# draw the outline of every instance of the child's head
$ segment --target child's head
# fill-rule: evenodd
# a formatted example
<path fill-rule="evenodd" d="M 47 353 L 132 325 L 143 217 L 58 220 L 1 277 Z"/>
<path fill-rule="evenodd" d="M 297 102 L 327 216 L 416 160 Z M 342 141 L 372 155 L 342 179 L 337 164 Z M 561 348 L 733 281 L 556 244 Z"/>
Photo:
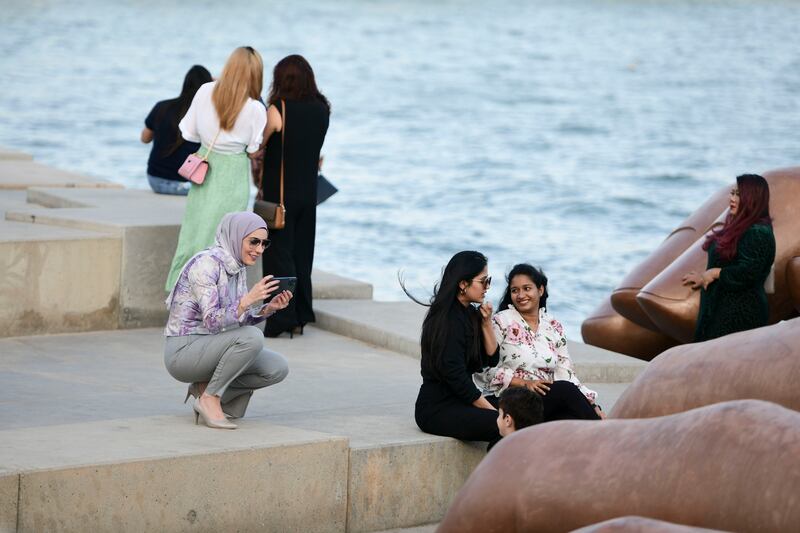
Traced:
<path fill-rule="evenodd" d="M 543 406 L 541 398 L 538 394 L 524 387 L 513 387 L 506 390 L 499 398 L 499 409 L 497 423 L 500 434 L 504 437 L 515 431 L 541 422 L 543 418 Z"/>

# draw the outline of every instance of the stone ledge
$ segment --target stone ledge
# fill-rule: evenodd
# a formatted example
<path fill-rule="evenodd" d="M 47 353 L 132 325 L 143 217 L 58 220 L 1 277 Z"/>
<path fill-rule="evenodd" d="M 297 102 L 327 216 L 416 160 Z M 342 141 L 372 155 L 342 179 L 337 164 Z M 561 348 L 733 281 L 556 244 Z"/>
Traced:
<path fill-rule="evenodd" d="M 27 159 L 17 158 L 0 158 L 0 189 L 24 189 L 37 186 L 75 188 L 109 188 L 122 189 L 121 185 L 107 181 L 57 169 Z"/>
<path fill-rule="evenodd" d="M 348 483 L 348 532 L 358 533 L 422 525 L 441 520 L 457 492 L 478 464 L 486 454 L 485 443 L 465 443 L 454 439 L 434 437 L 426 442 L 352 447 L 350 451 L 350 473 Z"/>
<path fill-rule="evenodd" d="M 244 419 L 238 431 L 214 431 L 193 424 L 185 417 L 150 417 L 0 432 L 4 447 L 0 454 L 4 471 L 19 475 L 18 525 L 20 531 L 189 531 L 204 530 L 227 531 L 343 531 L 345 527 L 348 460 L 347 439 Z M 4 498 L 0 518 L 11 513 Z"/>
<path fill-rule="evenodd" d="M 317 327 L 416 358 L 420 358 L 419 345 L 420 330 L 426 308 L 410 302 L 388 302 L 332 300 L 314 302 Z M 646 362 L 624 355 L 574 341 L 569 341 L 569 349 L 577 374 L 583 382 L 614 383 L 628 383 L 647 367 Z"/>

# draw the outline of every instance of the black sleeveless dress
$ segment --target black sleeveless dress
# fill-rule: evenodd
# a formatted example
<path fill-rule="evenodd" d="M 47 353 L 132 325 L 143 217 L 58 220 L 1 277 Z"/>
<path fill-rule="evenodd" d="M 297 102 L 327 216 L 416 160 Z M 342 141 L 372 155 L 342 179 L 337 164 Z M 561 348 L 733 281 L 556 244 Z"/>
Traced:
<path fill-rule="evenodd" d="M 263 275 L 286 276 L 296 276 L 298 281 L 294 295 L 288 307 L 268 319 L 265 328 L 265 336 L 274 336 L 315 320 L 313 309 L 311 276 L 315 243 L 317 180 L 319 156 L 329 124 L 329 108 L 322 102 L 315 99 L 306 101 L 285 101 L 286 115 L 284 119 L 284 202 L 286 209 L 286 226 L 280 230 L 270 230 L 271 247 L 262 255 Z M 280 197 L 281 132 L 274 132 L 266 144 L 262 186 L 264 200 L 278 202 Z M 280 101 L 275 107 L 281 112 Z"/>

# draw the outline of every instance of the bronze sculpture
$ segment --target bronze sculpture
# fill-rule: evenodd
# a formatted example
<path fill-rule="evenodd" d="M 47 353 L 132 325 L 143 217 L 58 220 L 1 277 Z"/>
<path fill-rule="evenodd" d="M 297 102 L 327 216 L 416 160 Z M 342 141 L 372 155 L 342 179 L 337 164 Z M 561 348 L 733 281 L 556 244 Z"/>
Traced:
<path fill-rule="evenodd" d="M 705 405 L 736 399 L 749 398 L 770 401 L 800 412 L 800 396 L 797 392 L 797 384 L 800 380 L 800 317 L 770 326 L 733 334 L 706 342 L 675 347 L 655 358 L 626 390 L 616 403 L 611 413 L 612 418 L 640 418 L 661 416 L 684 411 Z"/>
<path fill-rule="evenodd" d="M 636 516 L 626 516 L 583 527 L 572 532 L 573 533 L 709 533 L 720 530 L 714 530 L 677 524 Z"/>
<path fill-rule="evenodd" d="M 725 187 L 717 192 L 697 210 L 679 225 L 656 250 L 626 276 L 610 297 L 611 310 L 607 301 L 602 303 L 581 325 L 584 342 L 648 360 L 671 345 L 691 342 L 699 305 L 699 293 L 681 284 L 682 276 L 692 270 L 704 270 L 707 255 L 701 248 L 704 236 L 713 226 L 723 220 L 727 212 L 725 199 L 729 188 Z M 774 293 L 768 296 L 771 323 L 796 316 L 800 308 L 800 187 L 800 167 L 764 173 L 771 190 L 770 206 L 777 245 L 775 264 Z"/>
<path fill-rule="evenodd" d="M 563 532 L 617 517 L 633 514 L 680 524 L 734 531 L 792 531 L 800 521 L 800 460 L 800 413 L 775 404 L 756 400 L 741 400 L 711 405 L 683 413 L 657 418 L 598 422 L 580 421 L 560 421 L 528 427 L 500 441 L 471 475 L 454 500 L 437 531 L 443 533 L 535 531 L 542 532 Z"/>

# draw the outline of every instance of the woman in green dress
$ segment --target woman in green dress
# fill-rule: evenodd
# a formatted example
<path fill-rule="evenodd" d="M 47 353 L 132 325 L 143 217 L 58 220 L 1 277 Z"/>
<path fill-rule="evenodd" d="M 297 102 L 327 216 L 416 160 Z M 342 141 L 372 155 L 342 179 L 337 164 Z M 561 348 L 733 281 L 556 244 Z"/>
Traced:
<path fill-rule="evenodd" d="M 760 175 L 747 174 L 736 177 L 737 183 L 730 193 L 729 212 L 723 226 L 707 235 L 702 248 L 708 252 L 707 269 L 701 273 L 692 271 L 683 277 L 683 284 L 702 290 L 700 307 L 695 334 L 695 343 L 767 325 L 769 313 L 764 284 L 774 261 L 776 248 L 769 209 L 769 188 L 765 179 Z"/>
<path fill-rule="evenodd" d="M 250 46 L 237 48 L 230 56 L 219 79 L 202 85 L 195 95 L 187 112 L 178 125 L 185 141 L 201 143 L 200 155 L 208 154 L 209 170 L 202 185 L 193 184 L 189 192 L 177 246 L 165 287 L 166 292 L 171 292 L 184 265 L 198 252 L 214 244 L 216 229 L 225 214 L 246 210 L 249 201 L 250 165 L 249 157 L 254 157 L 260 146 L 267 118 L 265 106 L 259 101 L 263 84 L 263 62 L 257 51 Z"/>

